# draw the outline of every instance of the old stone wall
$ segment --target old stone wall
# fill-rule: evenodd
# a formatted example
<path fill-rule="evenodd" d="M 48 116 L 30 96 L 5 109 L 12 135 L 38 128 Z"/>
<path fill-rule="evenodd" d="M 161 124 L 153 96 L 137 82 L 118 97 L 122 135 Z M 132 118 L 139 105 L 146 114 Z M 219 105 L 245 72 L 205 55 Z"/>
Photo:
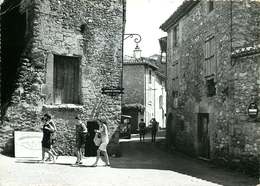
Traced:
<path fill-rule="evenodd" d="M 45 0 L 43 1 L 38 0 L 34 1 L 24 1 L 28 10 L 28 21 L 30 37 L 27 41 L 25 52 L 29 61 L 24 63 L 21 73 L 19 88 L 13 96 L 13 103 L 6 113 L 9 120 L 8 126 L 13 130 L 40 130 L 41 126 L 40 118 L 46 111 L 52 114 L 56 123 L 58 131 L 58 141 L 57 146 L 61 154 L 73 154 L 75 142 L 75 115 L 80 114 L 85 122 L 90 119 L 97 118 L 105 119 L 108 125 L 110 140 L 110 153 L 117 153 L 118 139 L 117 128 L 120 120 L 121 108 L 121 95 L 113 97 L 101 94 L 101 87 L 121 86 L 122 58 L 123 18 L 123 1 L 113 0 L 98 1 L 94 0 L 88 1 L 72 1 L 68 0 L 64 1 Z M 53 75 L 55 56 L 75 57 L 80 60 L 79 75 L 79 104 L 55 104 L 54 97 L 53 83 L 54 79 Z"/>
<path fill-rule="evenodd" d="M 168 44 L 168 69 L 167 99 L 169 102 L 167 105 L 167 115 L 171 114 L 172 121 L 167 124 L 167 129 L 171 131 L 170 143 L 175 144 L 175 148 L 193 155 L 200 156 L 200 146 L 198 136 L 198 126 L 199 114 L 208 114 L 209 118 L 208 131 L 210 152 L 209 159 L 220 159 L 226 162 L 239 162 L 241 166 L 248 167 L 255 164 L 251 169 L 257 170 L 256 160 L 257 156 L 256 140 L 258 135 L 259 125 L 259 121 L 250 119 L 247 114 L 247 108 L 250 103 L 255 101 L 259 104 L 257 78 L 257 62 L 256 57 L 252 56 L 235 60 L 231 60 L 231 54 L 235 47 L 237 48 L 254 44 L 258 42 L 256 35 L 257 19 L 252 12 L 259 12 L 259 4 L 252 2 L 249 7 L 243 2 L 233 2 L 232 7 L 230 2 L 214 1 L 214 9 L 211 13 L 207 11 L 207 2 L 203 1 L 199 3 L 187 14 L 179 21 L 179 27 L 180 33 L 179 37 L 180 43 L 177 47 Z M 214 36 L 214 55 L 216 62 L 216 71 L 214 77 L 216 91 L 216 95 L 211 97 L 207 97 L 207 91 L 204 62 L 205 60 L 205 41 L 209 36 Z M 173 72 L 173 66 L 178 62 L 178 72 L 179 81 L 177 88 L 172 82 Z M 249 27 L 253 29 L 248 34 L 246 30 Z M 241 14 L 239 13 L 243 9 L 245 13 Z M 242 23 L 247 22 L 247 27 Z M 170 36 L 168 40 L 173 40 Z"/>

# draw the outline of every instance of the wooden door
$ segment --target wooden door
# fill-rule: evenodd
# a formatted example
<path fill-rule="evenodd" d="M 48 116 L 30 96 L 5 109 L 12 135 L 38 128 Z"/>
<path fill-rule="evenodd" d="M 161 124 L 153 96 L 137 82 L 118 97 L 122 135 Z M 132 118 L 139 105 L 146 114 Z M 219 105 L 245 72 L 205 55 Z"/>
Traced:
<path fill-rule="evenodd" d="M 74 57 L 60 56 L 55 56 L 54 59 L 54 96 L 55 104 L 63 104 L 61 103 L 67 104 L 69 103 L 74 104 L 78 104 L 79 102 L 79 58 Z"/>
<path fill-rule="evenodd" d="M 209 114 L 207 113 L 199 113 L 198 116 L 198 138 L 199 156 L 208 159 L 210 158 L 210 146 L 209 133 L 208 129 L 209 119 Z"/>
<path fill-rule="evenodd" d="M 95 129 L 99 129 L 99 125 L 98 125 L 97 121 L 93 120 L 94 121 L 88 121 L 87 124 L 88 134 L 86 139 L 85 150 L 85 156 L 89 157 L 94 156 L 98 155 L 97 154 L 97 150 L 99 148 L 95 145 L 93 140 L 95 136 L 95 132 L 94 131 Z"/>

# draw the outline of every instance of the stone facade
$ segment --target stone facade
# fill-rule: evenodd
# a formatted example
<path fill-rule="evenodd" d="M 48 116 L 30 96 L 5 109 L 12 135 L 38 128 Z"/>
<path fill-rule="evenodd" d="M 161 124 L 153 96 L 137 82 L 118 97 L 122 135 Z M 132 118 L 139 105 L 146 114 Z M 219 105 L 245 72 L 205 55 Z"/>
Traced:
<path fill-rule="evenodd" d="M 20 60 L 19 77 L 16 82 L 17 87 L 12 94 L 12 103 L 8 108 L 5 115 L 8 119 L 2 127 L 9 131 L 9 137 L 7 131 L 0 141 L 5 141 L 11 138 L 11 134 L 13 130 L 25 131 L 27 130 L 40 131 L 41 125 L 40 119 L 43 113 L 47 112 L 52 114 L 56 123 L 58 132 L 58 138 L 57 147 L 61 154 L 71 155 L 74 153 L 75 137 L 75 115 L 80 114 L 85 122 L 91 119 L 98 118 L 105 119 L 108 125 L 110 140 L 110 153 L 117 153 L 118 141 L 118 135 L 117 128 L 120 122 L 121 106 L 121 95 L 113 97 L 101 94 L 101 87 L 121 86 L 123 41 L 122 41 L 124 29 L 124 10 L 125 2 L 120 0 L 107 0 L 99 1 L 95 0 L 87 1 L 76 1 L 66 0 L 62 1 L 50 0 L 22 0 L 18 11 L 22 15 L 26 14 L 25 46 Z M 67 101 L 63 103 L 59 97 L 59 91 L 57 94 L 57 85 L 60 81 L 57 73 L 58 69 L 58 59 L 65 61 L 73 60 L 73 66 L 76 62 L 80 62 L 73 74 L 77 81 L 65 80 L 69 82 L 75 82 L 74 91 L 68 90 Z M 70 101 L 72 94 L 75 101 Z M 66 73 L 72 73 L 68 69 Z M 4 142 L 0 147 L 3 149 Z M 62 68 L 66 68 L 65 64 Z M 69 76 L 65 74 L 64 77 Z"/>
<path fill-rule="evenodd" d="M 255 1 L 236 1 L 232 2 L 222 1 L 215 1 L 210 5 L 210 1 L 189 1 L 183 3 L 177 10 L 161 27 L 164 31 L 168 32 L 167 51 L 167 139 L 169 145 L 174 145 L 176 149 L 180 150 L 189 154 L 213 160 L 217 160 L 244 168 L 254 174 L 257 173 L 258 166 L 257 157 L 260 150 L 257 142 L 260 137 L 259 131 L 260 127 L 259 118 L 249 118 L 247 110 L 250 103 L 256 103 L 259 109 L 260 102 L 259 97 L 259 32 L 259 21 L 260 3 Z M 234 50 L 243 51 L 248 47 L 251 51 L 237 56 L 233 55 Z"/>

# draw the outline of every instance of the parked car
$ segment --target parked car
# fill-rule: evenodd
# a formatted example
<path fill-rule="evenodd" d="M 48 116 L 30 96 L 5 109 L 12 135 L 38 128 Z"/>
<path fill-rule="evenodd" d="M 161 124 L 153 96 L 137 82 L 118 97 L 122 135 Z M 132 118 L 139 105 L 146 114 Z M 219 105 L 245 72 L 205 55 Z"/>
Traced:
<path fill-rule="evenodd" d="M 131 127 L 130 120 L 132 117 L 128 115 L 121 115 L 121 119 L 120 130 L 120 138 L 125 138 L 130 139 L 131 137 Z"/>

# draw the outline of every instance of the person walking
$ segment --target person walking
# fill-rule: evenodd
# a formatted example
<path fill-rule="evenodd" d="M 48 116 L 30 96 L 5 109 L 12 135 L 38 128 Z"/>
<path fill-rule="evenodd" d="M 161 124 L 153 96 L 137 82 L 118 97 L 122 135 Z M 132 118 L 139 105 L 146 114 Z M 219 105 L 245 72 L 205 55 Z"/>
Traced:
<path fill-rule="evenodd" d="M 51 134 L 51 148 L 50 149 L 52 153 L 56 156 L 56 160 L 58 157 L 58 153 L 55 151 L 54 146 L 55 142 L 56 144 L 57 136 L 57 129 L 55 124 L 53 120 L 50 120 L 49 123 L 49 125 L 53 127 L 54 130 Z"/>
<path fill-rule="evenodd" d="M 96 167 L 98 162 L 100 158 L 100 153 L 103 153 L 105 160 L 105 164 L 106 166 L 110 166 L 109 158 L 107 152 L 107 146 L 109 142 L 108 131 L 106 124 L 106 122 L 104 121 L 99 120 L 99 130 L 95 130 L 96 133 L 100 133 L 101 137 L 101 143 L 97 151 L 97 155 L 95 163 L 91 166 Z"/>
<path fill-rule="evenodd" d="M 151 122 L 150 122 L 152 126 L 151 128 L 151 132 L 152 142 L 154 142 L 154 144 L 156 140 L 156 136 L 158 129 L 158 123 L 155 118 L 152 118 Z"/>
<path fill-rule="evenodd" d="M 79 116 L 76 116 L 75 119 L 77 120 L 76 125 L 76 153 L 77 159 L 75 163 L 77 165 L 78 165 L 82 164 L 83 152 L 86 140 L 86 136 L 87 132 L 88 132 L 86 127 L 85 124 L 84 124 Z"/>
<path fill-rule="evenodd" d="M 46 123 L 47 122 L 53 129 L 53 131 L 51 131 L 50 136 L 50 149 L 51 153 L 55 156 L 56 160 L 58 157 L 58 153 L 55 151 L 54 146 L 55 142 L 56 144 L 56 134 L 57 130 L 56 126 L 54 122 L 48 114 L 46 117 L 47 119 Z M 50 155 L 46 161 L 50 161 L 52 160 L 51 157 Z"/>
<path fill-rule="evenodd" d="M 43 123 L 43 129 L 42 127 L 43 132 L 42 145 L 42 161 L 44 164 L 45 160 L 45 153 L 48 153 L 49 155 L 52 159 L 55 164 L 55 159 L 56 159 L 54 155 L 51 151 L 51 137 L 50 137 L 52 132 L 54 132 L 54 128 L 49 123 L 49 122 L 51 119 L 51 115 L 47 113 L 45 114 L 44 115 L 42 119 Z"/>
<path fill-rule="evenodd" d="M 140 142 L 144 141 L 142 142 L 144 142 L 145 134 L 146 125 L 143 119 L 142 118 L 139 124 L 139 128 Z"/>

